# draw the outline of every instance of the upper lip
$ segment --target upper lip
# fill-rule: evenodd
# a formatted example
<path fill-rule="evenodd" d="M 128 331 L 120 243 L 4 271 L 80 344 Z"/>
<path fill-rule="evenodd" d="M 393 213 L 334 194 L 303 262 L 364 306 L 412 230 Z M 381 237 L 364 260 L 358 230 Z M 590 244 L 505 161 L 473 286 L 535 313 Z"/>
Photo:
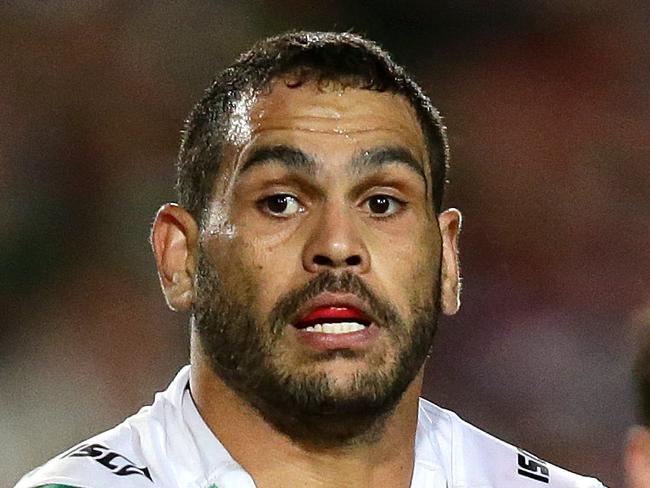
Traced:
<path fill-rule="evenodd" d="M 365 319 L 372 323 L 376 323 L 365 302 L 355 295 L 351 293 L 337 293 L 325 292 L 308 301 L 298 310 L 294 324 L 298 324 L 313 311 L 319 308 L 328 307 L 332 307 L 349 308 L 358 310 Z"/>

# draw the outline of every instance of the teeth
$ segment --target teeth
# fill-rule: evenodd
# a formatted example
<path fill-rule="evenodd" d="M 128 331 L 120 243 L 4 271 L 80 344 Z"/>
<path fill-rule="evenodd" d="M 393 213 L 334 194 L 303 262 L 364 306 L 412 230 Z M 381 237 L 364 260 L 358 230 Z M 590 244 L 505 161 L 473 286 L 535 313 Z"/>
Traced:
<path fill-rule="evenodd" d="M 313 326 L 307 327 L 301 330 L 309 332 L 316 332 L 332 334 L 341 334 L 359 331 L 365 329 L 365 326 L 363 324 L 355 322 L 341 322 L 337 323 L 320 323 Z"/>

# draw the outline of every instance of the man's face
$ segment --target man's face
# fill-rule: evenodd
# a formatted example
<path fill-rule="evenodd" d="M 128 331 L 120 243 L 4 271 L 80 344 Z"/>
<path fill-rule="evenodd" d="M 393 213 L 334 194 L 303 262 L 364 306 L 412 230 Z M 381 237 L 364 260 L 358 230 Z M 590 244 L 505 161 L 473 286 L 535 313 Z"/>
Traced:
<path fill-rule="evenodd" d="M 441 258 L 441 235 L 432 202 L 428 154 L 420 126 L 411 105 L 402 96 L 350 88 L 320 88 L 310 83 L 292 89 L 277 81 L 269 92 L 241 104 L 244 109 L 235 122 L 239 124 L 217 180 L 201 238 L 196 286 L 195 323 L 202 347 L 213 368 L 228 385 L 261 410 L 287 408 L 294 416 L 388 411 L 419 372 L 432 342 L 437 320 Z"/>

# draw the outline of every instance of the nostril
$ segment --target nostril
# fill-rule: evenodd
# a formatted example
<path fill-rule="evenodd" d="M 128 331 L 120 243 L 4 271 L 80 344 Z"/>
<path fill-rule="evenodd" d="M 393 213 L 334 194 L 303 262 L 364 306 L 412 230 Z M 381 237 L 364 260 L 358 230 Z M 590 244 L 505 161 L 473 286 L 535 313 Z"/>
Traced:
<path fill-rule="evenodd" d="M 333 265 L 333 261 L 329 258 L 327 256 L 319 255 L 314 255 L 313 260 L 314 264 L 318 265 L 327 266 L 331 266 Z"/>
<path fill-rule="evenodd" d="M 356 266 L 360 264 L 361 262 L 361 257 L 358 255 L 354 255 L 349 257 L 345 260 L 347 265 L 352 266 Z"/>
<path fill-rule="evenodd" d="M 344 264 L 342 262 L 337 262 L 331 258 L 325 255 L 320 255 L 318 254 L 313 256 L 312 261 L 315 265 L 320 266 L 336 267 Z M 360 265 L 362 261 L 361 256 L 357 255 L 353 255 L 348 257 L 344 260 L 345 266 L 356 266 Z"/>

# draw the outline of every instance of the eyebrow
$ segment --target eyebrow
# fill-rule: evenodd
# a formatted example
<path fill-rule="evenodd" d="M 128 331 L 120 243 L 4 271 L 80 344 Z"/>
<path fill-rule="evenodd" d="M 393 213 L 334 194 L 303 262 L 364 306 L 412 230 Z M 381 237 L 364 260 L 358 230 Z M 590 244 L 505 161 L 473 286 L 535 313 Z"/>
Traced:
<path fill-rule="evenodd" d="M 269 163 L 273 161 L 281 163 L 289 168 L 305 171 L 310 174 L 314 173 L 316 164 L 315 159 L 311 156 L 299 149 L 288 145 L 276 145 L 272 146 L 262 146 L 253 151 L 241 167 L 238 177 L 255 167 Z M 353 172 L 361 173 L 369 169 L 391 164 L 403 164 L 422 178 L 426 184 L 426 179 L 423 167 L 407 148 L 400 146 L 380 146 L 369 150 L 364 150 L 353 157 L 351 164 Z"/>
<path fill-rule="evenodd" d="M 239 172 L 239 176 L 256 166 L 262 165 L 274 161 L 279 162 L 290 168 L 299 169 L 313 174 L 315 166 L 315 160 L 309 155 L 297 148 L 286 145 L 276 145 L 274 146 L 263 146 L 258 148 L 249 156 L 242 166 Z"/>
<path fill-rule="evenodd" d="M 403 164 L 422 178 L 426 184 L 426 179 L 423 166 L 418 161 L 409 150 L 401 146 L 382 146 L 368 150 L 364 150 L 352 159 L 352 167 L 354 171 L 361 172 L 369 168 L 375 168 L 390 164 Z"/>

